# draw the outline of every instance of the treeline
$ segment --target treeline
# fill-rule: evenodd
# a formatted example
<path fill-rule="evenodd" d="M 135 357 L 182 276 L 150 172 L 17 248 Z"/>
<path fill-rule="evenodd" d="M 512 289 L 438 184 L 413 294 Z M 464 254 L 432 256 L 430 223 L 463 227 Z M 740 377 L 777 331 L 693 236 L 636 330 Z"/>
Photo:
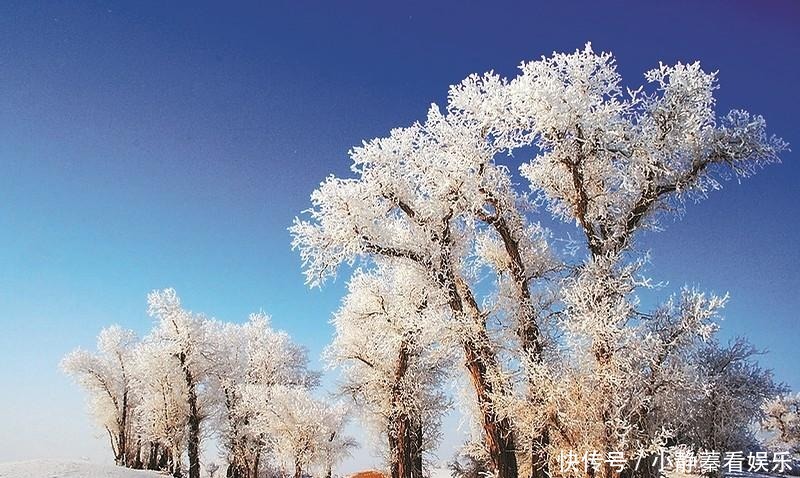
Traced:
<path fill-rule="evenodd" d="M 202 438 L 214 435 L 222 448 L 228 465 L 226 477 L 253 478 L 268 472 L 292 475 L 296 478 L 312 471 L 320 476 L 329 476 L 333 466 L 344 457 L 356 443 L 342 433 L 347 415 L 345 406 L 316 399 L 311 392 L 318 383 L 319 374 L 309 370 L 307 352 L 284 333 L 273 329 L 266 314 L 253 314 L 245 324 L 223 323 L 183 309 L 174 290 L 168 289 L 151 293 L 148 299 L 150 315 L 156 320 L 153 330 L 140 341 L 132 331 L 115 326 L 104 329 L 99 335 L 96 354 L 77 349 L 63 359 L 61 367 L 83 386 L 89 395 L 91 414 L 107 432 L 116 463 L 121 466 L 166 471 L 175 476 L 199 477 Z"/>

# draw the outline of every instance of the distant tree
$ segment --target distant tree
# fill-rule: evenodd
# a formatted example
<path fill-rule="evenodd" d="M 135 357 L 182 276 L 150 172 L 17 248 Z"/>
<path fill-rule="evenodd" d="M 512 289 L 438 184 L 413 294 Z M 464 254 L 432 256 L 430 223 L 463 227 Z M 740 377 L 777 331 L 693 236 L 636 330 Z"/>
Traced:
<path fill-rule="evenodd" d="M 208 380 L 208 372 L 212 365 L 209 360 L 211 353 L 207 336 L 208 320 L 182 308 L 180 301 L 174 289 L 166 289 L 162 291 L 154 291 L 148 295 L 148 312 L 156 321 L 156 325 L 148 340 L 158 348 L 161 356 L 166 357 L 165 366 L 174 368 L 166 371 L 167 377 L 173 379 L 177 373 L 183 382 L 181 387 L 174 386 L 173 390 L 184 394 L 187 426 L 186 441 L 189 465 L 188 472 L 189 478 L 200 478 L 200 457 L 201 423 L 207 416 L 207 411 L 203 409 L 200 394 Z M 179 460 L 179 456 L 174 456 L 174 460 Z"/>
<path fill-rule="evenodd" d="M 334 404 L 328 403 L 325 409 L 325 413 L 320 417 L 317 449 L 316 456 L 317 466 L 323 478 L 332 478 L 333 468 L 343 460 L 351 455 L 352 450 L 358 447 L 356 440 L 343 432 L 348 421 L 349 415 L 348 409 L 340 404 Z"/>
<path fill-rule="evenodd" d="M 266 451 L 267 439 L 263 432 L 254 426 L 259 409 L 252 408 L 244 398 L 248 388 L 270 388 L 278 385 L 305 387 L 316 386 L 319 374 L 308 370 L 308 359 L 306 350 L 292 342 L 287 334 L 271 328 L 269 318 L 265 313 L 251 314 L 248 322 L 244 324 L 217 324 L 211 329 L 210 340 L 213 344 L 213 364 L 209 373 L 212 394 L 216 403 L 215 425 L 229 464 L 227 476 L 231 478 L 258 478 L 262 453 Z"/>
<path fill-rule="evenodd" d="M 97 343 L 97 353 L 93 354 L 84 350 L 78 349 L 65 356 L 61 362 L 61 368 L 78 382 L 89 394 L 90 412 L 98 423 L 108 433 L 116 465 L 128 465 L 131 460 L 130 454 L 134 447 L 134 434 L 132 428 L 132 410 L 137 404 L 132 387 L 131 358 L 138 340 L 134 332 L 115 325 L 104 329 L 100 332 Z"/>
<path fill-rule="evenodd" d="M 764 407 L 777 396 L 787 391 L 786 385 L 774 381 L 771 371 L 763 369 L 756 361 L 759 351 L 745 339 L 741 337 L 724 346 L 714 340 L 699 349 L 696 356 L 690 362 L 698 371 L 700 389 L 695 394 L 688 394 L 689 404 L 683 411 L 687 419 L 685 429 L 677 427 L 683 441 L 700 449 L 713 450 L 752 450 L 759 447 L 754 431 L 757 424 L 765 419 Z"/>
<path fill-rule="evenodd" d="M 343 433 L 345 422 L 345 409 L 340 406 L 332 405 L 312 397 L 307 388 L 294 386 L 274 386 L 269 388 L 263 387 L 252 387 L 246 397 L 252 407 L 259 410 L 254 425 L 269 441 L 276 458 L 294 478 L 300 478 L 314 468 L 321 470 L 328 476 L 333 466 L 346 456 L 355 444 L 354 440 Z"/>
<path fill-rule="evenodd" d="M 326 353 L 329 364 L 342 370 L 344 381 L 340 387 L 341 392 L 350 397 L 361 410 L 371 428 L 386 439 L 388 444 L 388 460 L 392 478 L 422 477 L 423 452 L 435 446 L 438 439 L 441 416 L 450 403 L 440 387 L 451 358 L 449 352 L 441 347 L 440 337 L 445 333 L 446 299 L 437 294 L 437 288 L 428 284 L 426 273 L 401 264 L 394 267 L 386 265 L 371 273 L 357 272 L 348 285 L 349 292 L 333 321 L 337 333 Z"/>
<path fill-rule="evenodd" d="M 136 386 L 142 398 L 141 404 L 136 410 L 142 434 L 149 443 L 158 444 L 151 451 L 148 468 L 164 469 L 176 476 L 182 476 L 183 471 L 181 459 L 186 447 L 188 432 L 188 419 L 190 412 L 187 399 L 188 393 L 184 375 L 170 348 L 160 341 L 147 341 L 137 348 L 135 367 L 137 379 Z"/>
<path fill-rule="evenodd" d="M 794 454 L 796 459 L 800 459 L 800 393 L 788 394 L 776 397 L 764 405 L 764 415 L 763 428 L 773 434 L 770 445 L 777 450 L 782 451 L 787 451 Z"/>
<path fill-rule="evenodd" d="M 448 468 L 453 478 L 485 478 L 489 473 L 488 464 L 483 460 L 469 453 L 458 452 L 448 464 Z"/>
<path fill-rule="evenodd" d="M 319 383 L 319 373 L 308 369 L 308 353 L 285 333 L 272 329 L 269 318 L 265 313 L 252 314 L 245 324 L 225 323 L 185 310 L 173 288 L 152 292 L 148 297 L 148 312 L 155 319 L 151 332 L 140 342 L 133 333 L 114 325 L 100 332 L 97 353 L 93 354 L 79 349 L 68 354 L 61 362 L 61 367 L 88 391 L 91 413 L 108 432 L 116 462 L 127 467 L 166 471 L 178 478 L 185 475 L 184 456 L 188 456 L 188 477 L 200 474 L 199 452 L 203 436 L 216 435 L 228 461 L 227 476 L 234 478 L 256 478 L 268 473 L 285 473 L 272 467 L 277 463 L 299 473 L 311 470 L 330 477 L 333 467 L 349 454 L 356 442 L 343 432 L 348 415 L 344 406 L 313 398 L 308 392 Z"/>

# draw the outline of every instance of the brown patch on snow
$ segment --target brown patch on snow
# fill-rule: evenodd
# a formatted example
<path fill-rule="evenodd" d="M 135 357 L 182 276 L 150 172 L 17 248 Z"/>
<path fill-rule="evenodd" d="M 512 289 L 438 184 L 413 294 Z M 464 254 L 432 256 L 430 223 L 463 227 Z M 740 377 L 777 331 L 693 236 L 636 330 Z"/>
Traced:
<path fill-rule="evenodd" d="M 350 478 L 389 478 L 385 474 L 379 471 L 373 470 L 367 470 L 365 471 L 361 471 L 353 474 L 348 477 Z"/>

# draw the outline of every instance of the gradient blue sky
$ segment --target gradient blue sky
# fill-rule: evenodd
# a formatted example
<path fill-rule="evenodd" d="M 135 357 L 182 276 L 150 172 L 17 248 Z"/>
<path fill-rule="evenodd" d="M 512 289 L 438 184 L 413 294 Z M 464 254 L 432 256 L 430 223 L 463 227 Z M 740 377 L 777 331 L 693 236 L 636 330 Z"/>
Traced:
<path fill-rule="evenodd" d="M 448 86 L 471 73 L 491 69 L 513 76 L 520 61 L 559 51 L 572 51 L 591 40 L 596 50 L 613 50 L 628 85 L 640 85 L 643 72 L 659 62 L 701 60 L 707 70 L 720 70 L 719 110 L 741 107 L 766 116 L 770 129 L 800 149 L 797 121 L 800 38 L 799 2 L 614 2 L 602 7 L 592 2 L 483 2 L 285 2 L 229 5 L 194 2 L 19 2 L 0 4 L 0 434 L 0 461 L 56 456 L 107 459 L 106 441 L 88 423 L 81 393 L 57 369 L 59 357 L 76 346 L 92 347 L 98 329 L 115 322 L 144 333 L 151 324 L 145 314 L 145 294 L 153 288 L 176 287 L 188 307 L 226 320 L 243 321 L 249 312 L 263 309 L 273 315 L 275 324 L 309 347 L 315 363 L 332 332 L 328 320 L 342 293 L 342 280 L 320 291 L 304 287 L 298 256 L 290 250 L 287 226 L 309 204 L 308 195 L 328 173 L 345 174 L 350 164 L 345 153 L 353 144 L 422 118 L 431 102 L 443 102 Z M 747 334 L 757 346 L 771 350 L 762 360 L 795 389 L 800 389 L 798 362 L 800 291 L 798 224 L 799 168 L 793 152 L 783 162 L 740 184 L 731 183 L 707 201 L 689 207 L 685 218 L 644 241 L 653 251 L 652 275 L 676 288 L 685 283 L 732 295 L 723 335 Z M 362 450 L 351 468 L 369 462 L 368 451 Z"/>

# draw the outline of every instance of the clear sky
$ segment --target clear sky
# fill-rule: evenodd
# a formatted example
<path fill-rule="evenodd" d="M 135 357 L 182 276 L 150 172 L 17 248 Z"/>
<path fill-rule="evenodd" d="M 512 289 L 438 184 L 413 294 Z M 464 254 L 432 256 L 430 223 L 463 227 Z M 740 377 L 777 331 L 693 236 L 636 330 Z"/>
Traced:
<path fill-rule="evenodd" d="M 60 356 L 76 346 L 92 347 L 98 329 L 115 322 L 144 333 L 151 325 L 145 314 L 145 294 L 153 288 L 175 287 L 189 308 L 226 320 L 240 321 L 261 308 L 273 316 L 275 324 L 309 347 L 315 365 L 332 332 L 327 322 L 342 293 L 342 280 L 320 291 L 306 288 L 287 230 L 293 217 L 308 206 L 309 193 L 330 173 L 345 174 L 350 164 L 345 152 L 354 144 L 423 118 L 430 102 L 443 102 L 448 86 L 471 73 L 491 69 L 513 76 L 520 61 L 579 48 L 591 40 L 596 51 L 614 51 L 627 84 L 640 85 L 643 72 L 659 63 L 700 60 L 708 70 L 720 70 L 719 110 L 741 107 L 766 116 L 770 130 L 800 149 L 797 121 L 800 44 L 800 3 L 795 1 L 711 2 L 565 2 L 260 2 L 235 6 L 197 2 L 87 2 L 1 2 L 0 16 L 0 461 L 46 457 L 108 459 L 106 440 L 89 424 L 81 393 L 56 369 Z M 798 197 L 800 178 L 796 153 L 786 153 L 783 165 L 771 167 L 741 184 L 729 183 L 709 200 L 689 207 L 685 218 L 645 241 L 654 254 L 651 275 L 675 288 L 686 283 L 732 295 L 723 335 L 743 334 L 770 353 L 762 359 L 780 378 L 799 390 L 800 298 Z M 349 468 L 369 463 L 369 451 L 362 450 Z M 450 458 L 449 443 L 440 458 Z"/>

